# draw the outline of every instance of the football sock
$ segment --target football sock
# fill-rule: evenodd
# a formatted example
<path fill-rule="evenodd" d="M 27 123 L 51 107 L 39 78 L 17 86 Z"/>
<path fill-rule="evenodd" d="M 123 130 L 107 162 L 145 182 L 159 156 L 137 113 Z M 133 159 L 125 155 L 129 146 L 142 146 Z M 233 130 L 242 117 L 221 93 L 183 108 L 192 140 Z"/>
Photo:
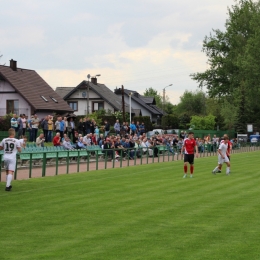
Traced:
<path fill-rule="evenodd" d="M 226 173 L 229 174 L 230 172 L 230 167 L 227 167 L 226 169 Z"/>
<path fill-rule="evenodd" d="M 184 165 L 184 172 L 186 175 L 187 171 L 187 167 L 188 169 L 187 165 Z"/>
<path fill-rule="evenodd" d="M 194 169 L 194 165 L 190 165 L 190 174 L 193 174 Z"/>
<path fill-rule="evenodd" d="M 8 174 L 7 176 L 7 180 L 6 187 L 9 187 L 11 184 L 12 179 L 13 175 L 12 174 Z"/>
<path fill-rule="evenodd" d="M 218 166 L 212 171 L 215 172 L 218 170 Z"/>

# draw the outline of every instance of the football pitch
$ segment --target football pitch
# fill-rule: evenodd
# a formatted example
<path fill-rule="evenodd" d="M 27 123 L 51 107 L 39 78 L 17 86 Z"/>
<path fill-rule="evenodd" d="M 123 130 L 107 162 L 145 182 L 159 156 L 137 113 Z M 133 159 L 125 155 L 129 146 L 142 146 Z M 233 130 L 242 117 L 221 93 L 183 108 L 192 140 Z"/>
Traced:
<path fill-rule="evenodd" d="M 260 193 L 259 184 L 260 178 L 259 163 L 260 151 L 232 155 L 230 176 L 225 175 L 226 165 L 220 174 L 214 175 L 210 172 L 216 166 L 217 160 L 215 156 L 195 159 L 195 169 L 194 178 L 183 179 L 183 161 L 177 161 L 138 166 L 40 178 L 12 182 L 13 188 L 11 192 L 4 192 L 5 183 L 0 183 L 0 260 L 18 259 L 22 260 L 51 259 L 55 260 L 64 259 L 102 259 L 106 260 L 119 259 L 125 260 L 132 259 L 148 260 L 181 259 L 201 260 L 206 259 L 232 260 L 237 259 L 260 259 Z"/>

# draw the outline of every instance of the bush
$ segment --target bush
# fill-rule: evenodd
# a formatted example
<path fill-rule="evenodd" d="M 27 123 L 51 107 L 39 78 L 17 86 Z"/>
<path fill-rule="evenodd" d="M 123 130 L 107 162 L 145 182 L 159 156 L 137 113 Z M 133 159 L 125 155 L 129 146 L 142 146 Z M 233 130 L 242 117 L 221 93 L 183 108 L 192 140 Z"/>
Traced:
<path fill-rule="evenodd" d="M 177 115 L 173 114 L 168 114 L 170 115 L 163 116 L 162 119 L 162 128 L 165 129 L 178 129 L 179 127 L 179 119 Z"/>
<path fill-rule="evenodd" d="M 12 114 L 8 114 L 2 117 L 0 117 L 0 131 L 8 131 L 9 128 L 10 130 L 11 124 L 11 119 L 13 115 Z"/>

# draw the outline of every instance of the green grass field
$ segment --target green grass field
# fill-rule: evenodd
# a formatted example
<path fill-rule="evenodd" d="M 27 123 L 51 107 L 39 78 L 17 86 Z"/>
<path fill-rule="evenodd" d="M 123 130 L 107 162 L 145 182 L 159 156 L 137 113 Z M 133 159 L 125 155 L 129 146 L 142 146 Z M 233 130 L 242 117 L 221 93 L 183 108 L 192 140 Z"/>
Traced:
<path fill-rule="evenodd" d="M 259 185 L 260 173 L 258 166 L 260 152 L 252 152 L 232 155 L 231 177 L 222 173 L 215 176 L 210 173 L 215 166 L 218 158 L 214 157 L 196 159 L 194 178 L 183 179 L 183 163 L 179 161 L 131 167 L 120 169 L 114 169 L 18 181 L 13 181 L 13 192 L 4 192 L 5 183 L 0 183 L 0 259 L 30 260 L 43 259 L 85 259 L 90 260 L 95 259 L 138 259 L 142 260 L 187 259 L 197 260 L 208 259 L 230 260 L 237 259 L 260 259 L 260 207 L 259 203 L 260 193 Z"/>

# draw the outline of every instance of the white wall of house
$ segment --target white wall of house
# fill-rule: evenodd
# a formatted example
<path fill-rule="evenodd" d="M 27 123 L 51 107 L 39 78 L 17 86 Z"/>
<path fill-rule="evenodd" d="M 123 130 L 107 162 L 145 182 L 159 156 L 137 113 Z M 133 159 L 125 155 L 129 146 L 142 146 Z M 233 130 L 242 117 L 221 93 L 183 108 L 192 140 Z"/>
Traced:
<path fill-rule="evenodd" d="M 18 93 L 15 93 L 15 90 L 8 82 L 4 81 L 0 81 L 0 116 L 4 116 L 6 114 L 6 110 L 7 100 L 18 100 L 19 103 L 18 108 L 19 110 L 15 112 L 18 112 L 18 114 L 22 114 L 31 115 L 31 108 L 27 101 Z"/>
<path fill-rule="evenodd" d="M 70 102 L 78 101 L 78 111 L 75 111 L 74 114 L 77 115 L 86 115 L 87 113 L 87 97 L 83 98 L 82 94 L 83 92 L 87 93 L 87 90 L 85 90 L 79 89 L 79 90 L 72 94 L 68 100 L 65 101 Z M 89 110 L 91 114 L 92 112 L 92 104 L 96 102 L 100 102 L 103 101 L 99 98 L 102 98 L 90 89 L 89 94 Z M 109 104 L 105 101 L 104 102 L 104 109 L 106 110 L 110 110 L 113 112 L 114 112 L 114 108 Z"/>

